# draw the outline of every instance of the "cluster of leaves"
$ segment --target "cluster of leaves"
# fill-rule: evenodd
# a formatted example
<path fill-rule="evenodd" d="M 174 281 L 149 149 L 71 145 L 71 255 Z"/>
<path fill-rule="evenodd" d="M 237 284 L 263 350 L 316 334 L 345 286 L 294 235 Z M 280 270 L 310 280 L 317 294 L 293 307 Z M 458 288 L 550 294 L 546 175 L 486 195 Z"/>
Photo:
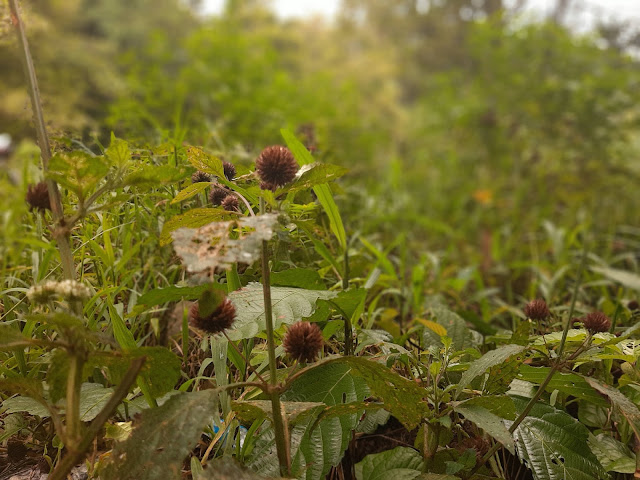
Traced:
<path fill-rule="evenodd" d="M 2 330 L 3 439 L 17 438 L 42 451 L 56 467 L 77 452 L 89 432 L 99 434 L 105 421 L 110 456 L 90 465 L 95 478 L 179 478 L 186 467 L 194 478 L 214 478 L 218 468 L 243 475 L 276 477 L 285 474 L 277 454 L 273 407 L 260 379 L 270 370 L 264 340 L 267 320 L 260 272 L 255 265 L 262 242 L 269 240 L 272 272 L 270 288 L 276 339 L 279 344 L 289 326 L 303 319 L 318 324 L 326 344 L 320 360 L 304 366 L 293 361 L 277 346 L 277 383 L 289 452 L 291 476 L 312 480 L 338 471 L 362 479 L 397 476 L 445 479 L 510 475 L 507 455 L 515 456 L 538 479 L 578 476 L 585 479 L 605 478 L 608 472 L 635 472 L 634 440 L 640 431 L 635 313 L 624 305 L 625 292 L 640 291 L 640 277 L 626 269 L 611 268 L 594 256 L 585 283 L 576 257 L 569 258 L 563 282 L 575 288 L 576 315 L 588 312 L 595 290 L 609 291 L 601 306 L 614 320 L 609 332 L 593 334 L 579 326 L 569 329 L 566 305 L 556 304 L 551 317 L 532 323 L 516 305 L 509 306 L 510 328 L 500 328 L 470 311 L 454 311 L 441 295 L 426 295 L 425 276 L 414 267 L 409 290 L 389 256 L 361 237 L 358 249 L 341 218 L 329 183 L 346 171 L 339 167 L 314 163 L 310 153 L 290 132 L 281 132 L 303 170 L 288 184 L 274 191 L 261 189 L 253 172 L 241 171 L 232 181 L 225 177 L 221 160 L 196 147 L 179 147 L 137 151 L 115 136 L 102 156 L 73 150 L 54 155 L 48 175 L 64 188 L 66 224 L 70 227 L 82 280 L 92 293 L 79 314 L 72 300 L 51 300 L 39 307 L 25 304 L 26 285 L 58 268 L 40 213 L 23 213 L 25 222 L 34 222 L 35 235 L 2 246 L 8 253 L 33 243 L 38 248 L 8 260 Z M 203 302 L 212 289 L 226 292 L 236 311 L 235 323 L 223 335 L 205 335 L 188 327 L 186 307 L 179 308 L 171 333 L 158 314 L 183 300 Z M 355 457 L 353 449 L 394 417 L 409 440 Z M 224 187 L 245 200 L 235 212 L 209 205 L 205 189 Z M 195 168 L 215 177 L 216 185 L 189 184 Z M 144 356 L 143 369 L 127 381 L 128 368 Z M 74 404 L 69 379 L 78 377 L 78 403 Z M 169 242 L 185 263 L 163 258 L 170 255 Z M 278 215 L 256 213 L 259 201 Z M 76 409 L 81 426 L 74 430 L 70 408 Z M 224 461 L 232 456 L 248 470 Z M 198 254 L 183 251 L 195 241 Z M 500 447 L 506 453 L 482 458 Z M 187 182 L 179 192 L 173 185 L 178 181 Z M 173 338 L 173 344 L 147 346 Z M 553 297 L 554 285 L 544 295 Z"/>

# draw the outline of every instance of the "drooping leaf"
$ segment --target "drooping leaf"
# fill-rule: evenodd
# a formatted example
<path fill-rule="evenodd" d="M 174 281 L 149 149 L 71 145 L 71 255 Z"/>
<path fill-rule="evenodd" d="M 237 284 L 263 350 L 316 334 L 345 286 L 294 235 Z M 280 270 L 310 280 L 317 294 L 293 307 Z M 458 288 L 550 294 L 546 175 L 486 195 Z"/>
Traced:
<path fill-rule="evenodd" d="M 261 283 L 251 283 L 245 287 L 229 294 L 230 299 L 236 308 L 236 319 L 232 328 L 226 332 L 231 340 L 239 340 L 253 337 L 266 329 L 263 292 Z M 271 287 L 271 293 L 273 309 L 274 325 L 276 329 L 282 324 L 291 324 L 311 315 L 315 308 L 315 302 L 319 299 L 327 300 L 337 296 L 335 292 L 301 289 L 285 287 Z"/>
<path fill-rule="evenodd" d="M 314 270 L 299 268 L 292 268 L 294 269 L 285 270 L 281 272 L 272 272 L 270 279 L 273 286 L 291 287 L 308 289 L 309 290 L 324 290 L 326 289 L 319 274 Z"/>
<path fill-rule="evenodd" d="M 103 476 L 104 480 L 154 480 L 158 479 L 177 480 L 182 478 L 181 472 L 184 459 L 196 444 L 203 430 L 217 413 L 217 405 L 218 389 L 186 393 L 173 396 L 160 407 L 147 410 L 143 412 L 139 423 L 125 442 L 118 443 L 112 453 L 110 462 L 106 468 Z"/>
<path fill-rule="evenodd" d="M 308 189 L 312 187 L 330 182 L 335 180 L 346 174 L 348 170 L 346 168 L 336 165 L 315 163 L 307 169 L 292 182 L 279 189 L 275 194 L 290 192 L 295 192 Z"/>
<path fill-rule="evenodd" d="M 608 478 L 607 474 L 587 445 L 589 430 L 569 415 L 548 405 L 537 403 L 528 415 L 514 432 L 514 436 L 518 457 L 523 460 L 532 473 L 535 480 L 599 480 Z M 518 410 L 522 412 L 528 400 L 515 397 L 514 401 Z"/>
<path fill-rule="evenodd" d="M 235 216 L 222 208 L 195 208 L 189 210 L 183 214 L 177 215 L 168 220 L 164 223 L 160 238 L 160 245 L 166 245 L 172 241 L 171 232 L 181 228 L 196 228 L 204 226 L 216 221 L 226 220 Z"/>
<path fill-rule="evenodd" d="M 628 474 L 632 474 L 636 472 L 636 463 L 635 454 L 624 444 L 612 437 L 604 433 L 601 433 L 595 436 L 589 435 L 589 446 L 602 465 L 605 470 L 609 472 L 615 472 Z"/>
<path fill-rule="evenodd" d="M 198 182 L 190 185 L 185 188 L 178 193 L 171 202 L 171 204 L 175 204 L 188 199 L 202 192 L 212 185 L 210 182 Z"/>
<path fill-rule="evenodd" d="M 607 396 L 611 402 L 612 405 L 619 410 L 622 415 L 627 421 L 634 432 L 637 438 L 640 438 L 640 411 L 634 402 L 627 398 L 624 394 L 614 387 L 610 386 L 595 378 L 591 377 L 584 378 L 588 384 L 599 392 Z"/>
<path fill-rule="evenodd" d="M 414 449 L 406 447 L 397 447 L 393 449 L 385 451 L 381 453 L 368 455 L 359 463 L 355 465 L 356 480 L 412 480 L 418 478 L 422 473 L 424 466 L 422 455 Z"/>
<path fill-rule="evenodd" d="M 515 420 L 517 414 L 513 398 L 507 395 L 482 395 L 465 400 L 461 402 L 452 402 L 453 407 L 463 404 L 468 406 L 481 407 L 501 418 L 507 420 Z"/>
<path fill-rule="evenodd" d="M 224 171 L 222 161 L 218 158 L 205 152 L 200 147 L 188 146 L 186 152 L 188 161 L 196 168 L 201 171 L 220 177 L 224 177 Z"/>
<path fill-rule="evenodd" d="M 251 264 L 260 257 L 263 240 L 270 240 L 278 221 L 278 214 L 265 214 L 251 217 L 242 217 L 235 221 L 220 222 L 214 222 L 196 229 L 186 228 L 181 228 L 170 233 L 174 240 L 174 248 L 190 272 L 200 272 L 208 269 L 223 268 L 227 269 L 236 263 L 242 263 Z"/>
<path fill-rule="evenodd" d="M 2 404 L 3 411 L 7 414 L 21 412 L 26 412 L 32 415 L 45 418 L 50 416 L 49 410 L 44 405 L 33 398 L 19 395 L 14 397 L 9 398 L 3 401 Z"/>
<path fill-rule="evenodd" d="M 501 418 L 483 407 L 464 402 L 454 407 L 454 410 L 476 425 L 503 445 L 508 450 L 514 454 L 514 442 L 512 434 L 506 428 Z"/>
<path fill-rule="evenodd" d="M 589 383 L 589 379 L 574 373 L 560 373 L 556 372 L 551 380 L 545 389 L 550 392 L 557 390 L 561 392 L 589 402 L 599 406 L 608 406 L 607 402 Z M 537 384 L 541 384 L 545 379 L 550 371 L 550 367 L 532 367 L 528 365 L 522 365 L 520 371 L 519 378 L 526 381 Z"/>
<path fill-rule="evenodd" d="M 329 219 L 331 230 L 336 237 L 343 251 L 345 250 L 347 245 L 345 229 L 339 211 L 331 193 L 329 186 L 325 184 L 313 186 L 313 189 L 318 199 Z M 303 144 L 288 130 L 282 128 L 281 133 L 287 145 L 300 165 L 305 165 L 314 163 L 313 157 Z"/>
<path fill-rule="evenodd" d="M 591 267 L 592 271 L 599 273 L 611 280 L 620 284 L 627 288 L 638 291 L 640 291 L 640 275 L 624 270 L 616 269 L 605 267 Z"/>
<path fill-rule="evenodd" d="M 490 368 L 506 361 L 511 356 L 522 352 L 526 347 L 519 345 L 504 345 L 488 352 L 480 358 L 472 362 L 468 370 L 464 372 L 460 381 L 456 389 L 456 396 L 458 396 L 477 376 L 482 375 Z"/>
<path fill-rule="evenodd" d="M 246 421 L 252 421 L 266 417 L 273 420 L 272 409 L 272 404 L 270 400 L 252 400 L 248 401 L 237 401 L 233 402 L 232 407 L 238 417 Z M 306 413 L 319 407 L 324 408 L 325 404 L 318 402 L 289 402 L 285 401 L 280 403 L 284 410 L 289 425 L 294 425 L 299 417 L 306 417 Z"/>

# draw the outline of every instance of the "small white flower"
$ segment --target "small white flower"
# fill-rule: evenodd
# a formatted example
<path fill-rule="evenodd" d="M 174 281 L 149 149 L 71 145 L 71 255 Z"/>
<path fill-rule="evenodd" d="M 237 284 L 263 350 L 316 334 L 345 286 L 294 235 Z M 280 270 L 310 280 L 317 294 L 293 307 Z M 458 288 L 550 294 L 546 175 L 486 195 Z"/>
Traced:
<path fill-rule="evenodd" d="M 54 281 L 48 281 L 43 284 L 32 286 L 27 292 L 27 296 L 32 303 L 45 303 L 55 297 L 60 297 L 66 300 L 77 300 L 89 298 L 91 295 L 91 290 L 83 284 L 74 280 L 65 280 L 60 282 Z"/>

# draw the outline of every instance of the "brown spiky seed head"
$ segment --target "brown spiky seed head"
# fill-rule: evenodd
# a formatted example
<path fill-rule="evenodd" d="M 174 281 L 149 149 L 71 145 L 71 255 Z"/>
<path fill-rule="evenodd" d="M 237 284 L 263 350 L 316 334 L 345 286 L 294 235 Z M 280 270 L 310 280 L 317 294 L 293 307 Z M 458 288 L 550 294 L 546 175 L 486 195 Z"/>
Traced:
<path fill-rule="evenodd" d="M 628 309 L 632 311 L 639 310 L 640 308 L 640 303 L 636 300 L 630 300 L 628 304 Z"/>
<path fill-rule="evenodd" d="M 610 328 L 611 324 L 611 320 L 602 312 L 593 312 L 586 315 L 583 320 L 583 324 L 585 328 L 591 333 L 607 332 Z"/>
<path fill-rule="evenodd" d="M 32 212 L 35 209 L 43 212 L 46 210 L 51 210 L 50 202 L 47 183 L 43 181 L 36 184 L 29 184 L 26 196 L 26 200 L 29 205 Z"/>
<path fill-rule="evenodd" d="M 545 320 L 550 316 L 550 312 L 548 307 L 545 301 L 541 299 L 535 299 L 527 304 L 524 308 L 524 313 L 527 318 L 534 320 Z"/>
<path fill-rule="evenodd" d="M 297 322 L 289 327 L 284 337 L 283 344 L 286 353 L 299 362 L 306 363 L 314 361 L 320 352 L 324 343 L 321 330 L 315 323 L 305 322 Z"/>
<path fill-rule="evenodd" d="M 223 200 L 221 204 L 221 205 L 225 210 L 230 211 L 238 211 L 239 206 L 239 202 L 237 197 L 236 196 L 231 194 L 232 195 L 227 195 Z"/>
<path fill-rule="evenodd" d="M 210 182 L 213 180 L 212 179 L 211 175 L 205 172 L 199 170 L 194 173 L 193 172 L 191 179 L 193 184 L 194 183 L 206 182 Z"/>
<path fill-rule="evenodd" d="M 263 190 L 269 190 L 273 192 L 274 192 L 277 190 L 278 186 L 267 182 L 265 182 L 264 181 L 260 183 L 260 189 Z"/>
<path fill-rule="evenodd" d="M 283 146 L 268 146 L 262 151 L 256 161 L 256 171 L 265 186 L 274 187 L 282 186 L 290 182 L 294 179 L 299 167 L 293 155 L 289 149 Z"/>
<path fill-rule="evenodd" d="M 209 197 L 210 202 L 214 205 L 217 206 L 221 205 L 224 199 L 229 195 L 229 191 L 226 189 L 217 185 L 213 185 Z"/>
<path fill-rule="evenodd" d="M 208 316 L 200 316 L 199 307 L 199 303 L 195 302 L 191 307 L 189 311 L 189 320 L 195 327 L 212 334 L 220 333 L 232 326 L 235 320 L 236 312 L 234 305 L 228 298 L 225 298 L 212 314 Z"/>
<path fill-rule="evenodd" d="M 228 181 L 232 181 L 236 174 L 236 170 L 235 166 L 231 163 L 226 161 L 223 161 L 223 165 L 224 175 Z"/>

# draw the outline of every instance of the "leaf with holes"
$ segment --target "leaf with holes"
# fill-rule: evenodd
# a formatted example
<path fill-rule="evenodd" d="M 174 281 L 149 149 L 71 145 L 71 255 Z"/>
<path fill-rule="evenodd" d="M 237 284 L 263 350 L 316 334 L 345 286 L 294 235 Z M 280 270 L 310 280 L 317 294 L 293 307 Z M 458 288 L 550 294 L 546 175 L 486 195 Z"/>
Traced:
<path fill-rule="evenodd" d="M 106 480 L 153 480 L 161 478 L 165 480 L 178 480 L 182 478 L 182 469 L 183 461 L 198 441 L 203 430 L 217 413 L 218 388 L 196 392 L 185 393 L 173 396 L 162 406 L 144 411 L 139 422 L 128 439 L 124 442 L 116 444 L 102 478 Z"/>
<path fill-rule="evenodd" d="M 229 294 L 229 298 L 233 303 L 236 309 L 236 319 L 232 328 L 226 332 L 231 340 L 239 340 L 253 337 L 266 329 L 263 292 L 262 285 L 258 283 L 251 283 L 245 287 Z M 328 300 L 336 296 L 335 292 L 284 287 L 271 287 L 271 293 L 273 309 L 274 328 L 278 329 L 281 324 L 291 324 L 310 316 L 315 311 L 315 304 L 318 299 Z"/>
<path fill-rule="evenodd" d="M 261 256 L 262 242 L 270 240 L 278 223 L 278 214 L 266 214 L 251 217 L 242 217 L 237 220 L 224 222 L 214 222 L 196 229 L 188 228 L 180 228 L 171 233 L 174 243 L 174 249 L 181 258 L 189 272 L 200 272 L 217 268 L 229 269 L 235 263 L 251 264 Z"/>
<path fill-rule="evenodd" d="M 595 456 L 591 451 L 587 442 L 589 433 L 588 429 L 566 413 L 544 404 L 538 402 L 514 432 L 514 437 L 518 455 L 532 471 L 535 480 L 597 480 L 609 478 L 607 474 Z M 518 410 L 522 411 L 528 403 L 527 399 L 514 397 L 514 401 Z"/>

